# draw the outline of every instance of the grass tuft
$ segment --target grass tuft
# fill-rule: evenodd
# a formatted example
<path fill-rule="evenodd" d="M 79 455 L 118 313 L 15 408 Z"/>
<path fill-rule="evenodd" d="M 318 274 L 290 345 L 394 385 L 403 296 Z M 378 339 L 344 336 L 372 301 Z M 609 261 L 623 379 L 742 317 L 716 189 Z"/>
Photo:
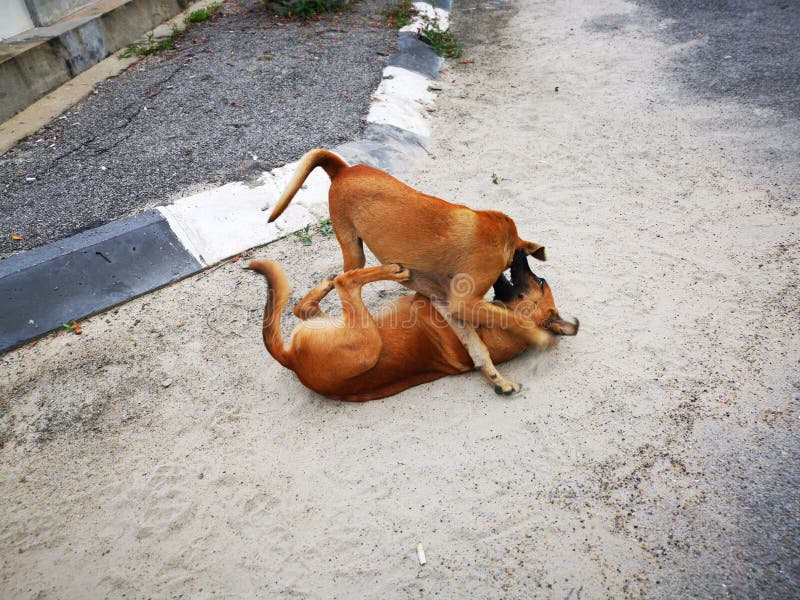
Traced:
<path fill-rule="evenodd" d="M 182 33 L 174 29 L 172 33 L 169 37 L 157 40 L 155 40 L 152 32 L 148 34 L 147 41 L 143 44 L 134 43 L 127 46 L 119 55 L 120 58 L 125 58 L 133 56 L 138 56 L 142 57 L 156 54 L 164 50 L 174 48 L 177 39 L 181 37 Z"/>
<path fill-rule="evenodd" d="M 293 17 L 294 16 L 306 19 L 322 13 L 335 12 L 346 10 L 350 8 L 354 3 L 361 0 L 261 0 L 262 4 L 268 8 L 274 10 L 283 16 Z"/>
<path fill-rule="evenodd" d="M 382 12 L 387 17 L 387 21 L 390 26 L 396 26 L 397 28 L 401 28 L 411 24 L 413 21 L 413 16 L 417 14 L 417 11 L 413 4 L 412 0 L 402 0 L 393 8 Z"/>
<path fill-rule="evenodd" d="M 420 38 L 431 46 L 438 55 L 448 58 L 458 58 L 462 56 L 463 52 L 463 48 L 454 35 L 449 30 L 445 31 L 439 28 L 438 22 L 434 21 L 426 24 L 425 28 L 420 33 Z"/>
<path fill-rule="evenodd" d="M 186 16 L 184 20 L 184 24 L 194 24 L 203 22 L 213 17 L 221 8 L 217 2 L 214 2 L 206 7 L 193 11 Z"/>

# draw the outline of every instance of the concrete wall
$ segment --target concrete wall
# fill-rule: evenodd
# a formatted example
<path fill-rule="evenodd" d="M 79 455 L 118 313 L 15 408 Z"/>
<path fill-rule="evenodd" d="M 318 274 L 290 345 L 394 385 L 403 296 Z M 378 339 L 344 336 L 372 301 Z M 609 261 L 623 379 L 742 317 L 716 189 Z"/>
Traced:
<path fill-rule="evenodd" d="M 0 10 L 0 40 L 6 39 L 33 27 L 33 23 L 29 14 L 24 0 L 3 0 Z"/>
<path fill-rule="evenodd" d="M 61 27 L 54 37 L 40 38 L 31 32 L 32 39 L 0 45 L 0 122 L 5 121 L 37 100 L 51 90 L 79 74 L 117 50 L 132 42 L 157 25 L 173 17 L 186 8 L 188 0 L 106 0 L 105 4 L 112 8 L 89 19 L 80 19 Z M 2 45 L 11 48 L 10 56 L 3 56 Z M 13 51 L 14 46 L 19 47 L 24 46 L 21 51 Z"/>
<path fill-rule="evenodd" d="M 90 4 L 92 0 L 25 0 L 32 20 L 34 25 L 42 27 L 52 25 L 62 18 Z"/>

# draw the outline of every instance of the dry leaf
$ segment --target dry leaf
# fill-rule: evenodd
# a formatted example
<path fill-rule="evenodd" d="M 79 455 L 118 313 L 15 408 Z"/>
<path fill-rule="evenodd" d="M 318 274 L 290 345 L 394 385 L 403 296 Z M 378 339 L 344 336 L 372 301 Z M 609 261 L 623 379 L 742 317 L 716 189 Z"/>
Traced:
<path fill-rule="evenodd" d="M 77 321 L 73 320 L 68 324 L 64 322 L 63 327 L 68 331 L 80 335 L 82 332 L 80 325 Z"/>
<path fill-rule="evenodd" d="M 234 263 L 238 262 L 241 258 L 241 254 L 237 254 L 237 255 L 229 259 L 227 262 L 231 264 Z"/>
<path fill-rule="evenodd" d="M 182 322 L 180 322 L 175 326 L 178 328 L 180 328 L 184 326 L 186 324 Z"/>
<path fill-rule="evenodd" d="M 17 233 L 13 233 L 9 236 L 14 240 L 19 241 L 23 239 L 23 235 Z"/>

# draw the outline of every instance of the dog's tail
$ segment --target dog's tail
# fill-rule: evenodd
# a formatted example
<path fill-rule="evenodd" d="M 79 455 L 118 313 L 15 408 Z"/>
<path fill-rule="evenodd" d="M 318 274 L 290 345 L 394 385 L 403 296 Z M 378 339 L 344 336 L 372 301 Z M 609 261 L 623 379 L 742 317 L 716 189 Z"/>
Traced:
<path fill-rule="evenodd" d="M 319 166 L 323 168 L 332 181 L 341 169 L 349 167 L 349 164 L 336 154 L 324 149 L 313 149 L 303 156 L 292 178 L 279 199 L 269 218 L 270 223 L 276 220 L 284 211 L 313 169 Z"/>
<path fill-rule="evenodd" d="M 283 311 L 289 299 L 290 291 L 290 285 L 284 270 L 276 263 L 268 261 L 254 261 L 249 264 L 248 268 L 261 274 L 266 278 L 268 285 L 268 293 L 263 315 L 262 332 L 264 343 L 269 353 L 284 367 L 292 369 L 290 355 L 286 348 L 281 334 L 280 323 Z"/>

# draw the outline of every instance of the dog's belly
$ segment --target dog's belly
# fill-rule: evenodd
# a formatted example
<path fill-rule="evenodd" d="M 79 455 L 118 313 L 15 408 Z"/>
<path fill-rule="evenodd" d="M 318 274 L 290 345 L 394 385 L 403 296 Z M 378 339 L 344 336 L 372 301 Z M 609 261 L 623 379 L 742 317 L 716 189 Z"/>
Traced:
<path fill-rule="evenodd" d="M 412 270 L 410 278 L 403 285 L 433 300 L 445 300 L 448 296 L 453 278 L 452 276 L 427 273 Z"/>

